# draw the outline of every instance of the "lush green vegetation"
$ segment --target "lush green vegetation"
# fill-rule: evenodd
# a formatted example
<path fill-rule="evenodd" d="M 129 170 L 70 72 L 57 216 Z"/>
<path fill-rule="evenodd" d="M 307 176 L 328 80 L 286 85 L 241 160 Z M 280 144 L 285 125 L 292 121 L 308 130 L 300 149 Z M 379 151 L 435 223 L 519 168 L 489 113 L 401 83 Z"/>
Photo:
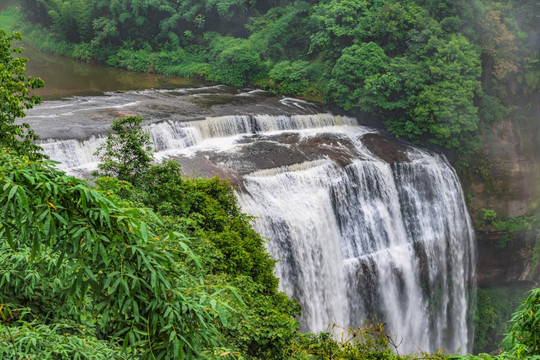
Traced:
<path fill-rule="evenodd" d="M 527 237 L 529 232 L 534 240 L 529 250 L 531 261 L 531 275 L 535 271 L 539 264 L 540 254 L 540 211 L 538 208 L 535 214 L 531 216 L 511 217 L 504 219 L 499 218 L 495 210 L 483 208 L 481 217 L 477 223 L 477 227 L 484 229 L 484 231 L 492 232 L 494 231 L 500 234 L 499 239 L 496 245 L 496 250 L 503 250 L 513 241 Z"/>
<path fill-rule="evenodd" d="M 537 0 L 496 2 L 492 0 L 457 1 L 395 0 L 331 0 L 309 1 L 275 0 L 180 1 L 162 0 L 143 1 L 133 0 L 104 1 L 100 0 L 18 0 L 20 10 L 0 19 L 6 26 L 14 26 L 12 19 L 19 16 L 28 40 L 35 46 L 87 60 L 99 61 L 137 71 L 152 71 L 189 77 L 196 77 L 237 86 L 252 84 L 280 93 L 321 100 L 351 111 L 365 112 L 382 120 L 390 132 L 419 143 L 470 153 L 480 147 L 479 129 L 503 116 L 507 79 L 517 78 L 522 85 L 538 92 L 540 84 L 540 58 L 525 33 L 539 34 L 538 15 L 540 9 Z"/>
<path fill-rule="evenodd" d="M 529 295 L 526 300 L 522 302 L 511 318 L 512 323 L 506 336 L 503 341 L 506 350 L 497 356 L 493 356 L 488 354 L 480 354 L 477 356 L 472 356 L 458 357 L 464 359 L 518 359 L 540 359 L 540 329 L 537 316 L 540 316 L 540 289 L 534 289 L 529 292 Z"/>
<path fill-rule="evenodd" d="M 96 176 L 109 176 L 136 184 L 149 167 L 153 159 L 149 134 L 136 128 L 144 119 L 134 116 L 128 117 L 114 120 L 111 126 L 113 133 L 109 133 L 105 143 L 98 150 L 95 155 L 100 156 L 99 170 L 92 175 Z"/>
<path fill-rule="evenodd" d="M 0 93 L 0 146 L 7 147 L 20 154 L 26 154 L 32 158 L 39 158 L 43 156 L 39 154 L 40 148 L 32 143 L 37 139 L 37 135 L 33 131 L 28 124 L 16 125 L 14 120 L 25 117 L 24 110 L 29 109 L 42 100 L 38 97 L 30 94 L 30 89 L 39 88 L 43 86 L 43 81 L 38 78 L 26 77 L 25 70 L 25 66 L 26 59 L 21 57 L 13 57 L 11 52 L 19 53 L 23 50 L 19 48 L 12 50 L 11 45 L 12 41 L 21 39 L 21 35 L 16 33 L 10 35 L 0 28 L 0 60 L 2 75 L 2 87 Z"/>
<path fill-rule="evenodd" d="M 530 285 L 526 284 L 525 285 L 505 286 L 501 286 L 489 288 L 479 288 L 477 291 L 477 307 L 475 315 L 475 335 L 473 347 L 473 353 L 478 353 L 483 352 L 490 353 L 498 350 L 502 341 L 509 330 L 511 324 L 510 321 L 513 313 L 519 304 Z"/>
<path fill-rule="evenodd" d="M 531 283 L 525 281 L 521 284 L 510 284 L 486 288 L 478 288 L 477 293 L 477 308 L 475 316 L 475 332 L 474 349 L 475 353 L 482 351 L 491 352 L 499 348 L 500 343 L 510 326 L 511 315 L 525 292 L 531 287 Z M 534 281 L 534 277 L 539 265 L 540 251 L 540 211 L 530 216 L 525 216 L 504 218 L 499 216 L 493 209 L 482 208 L 476 226 L 479 231 L 484 234 L 495 233 L 497 241 L 491 246 L 502 256 L 510 249 L 520 248 L 521 255 L 527 258 L 526 262 L 529 266 L 529 276 L 527 280 Z"/>

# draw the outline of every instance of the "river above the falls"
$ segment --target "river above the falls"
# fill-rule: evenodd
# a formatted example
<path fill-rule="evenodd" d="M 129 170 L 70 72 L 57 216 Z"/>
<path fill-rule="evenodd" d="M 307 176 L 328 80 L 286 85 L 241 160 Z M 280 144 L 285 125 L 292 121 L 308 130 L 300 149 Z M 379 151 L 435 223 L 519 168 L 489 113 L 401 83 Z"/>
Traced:
<path fill-rule="evenodd" d="M 24 45 L 20 45 L 25 49 L 20 55 L 29 59 L 26 64 L 26 72 L 28 76 L 33 76 L 42 78 L 45 84 L 43 88 L 34 90 L 35 94 L 41 96 L 46 100 L 57 99 L 70 96 L 99 95 L 105 92 L 116 91 L 141 90 L 150 88 L 169 89 L 184 87 L 201 86 L 206 85 L 203 81 L 172 76 L 161 75 L 153 73 L 139 73 L 117 68 L 113 68 L 103 64 L 81 61 L 68 57 L 45 52 Z"/>
<path fill-rule="evenodd" d="M 157 159 L 173 159 L 181 164 L 186 174 L 227 178 L 235 187 L 242 210 L 256 217 L 254 227 L 268 240 L 267 249 L 275 260 L 281 289 L 301 304 L 302 314 L 299 319 L 303 331 L 323 331 L 334 322 L 344 327 L 360 326 L 367 320 L 385 322 L 389 333 L 404 342 L 399 352 L 433 351 L 444 346 L 449 352 L 470 350 L 472 338 L 469 295 L 474 292 L 475 251 L 473 231 L 457 176 L 443 155 L 400 142 L 375 129 L 359 125 L 356 118 L 335 114 L 322 105 L 276 95 L 254 88 L 237 89 L 228 86 L 176 80 L 146 87 L 134 80 L 116 88 L 99 87 L 109 79 L 115 79 L 118 70 L 94 68 L 95 74 L 65 87 L 59 82 L 40 105 L 29 111 L 24 119 L 42 138 L 41 146 L 51 158 L 60 162 L 59 167 L 76 176 L 87 177 L 99 160 L 94 153 L 103 141 L 113 119 L 130 115 L 144 117 L 143 127 L 150 135 Z M 84 63 L 78 63 L 65 78 L 86 74 Z M 148 74 L 135 74 L 119 71 L 119 76 L 154 77 Z"/>

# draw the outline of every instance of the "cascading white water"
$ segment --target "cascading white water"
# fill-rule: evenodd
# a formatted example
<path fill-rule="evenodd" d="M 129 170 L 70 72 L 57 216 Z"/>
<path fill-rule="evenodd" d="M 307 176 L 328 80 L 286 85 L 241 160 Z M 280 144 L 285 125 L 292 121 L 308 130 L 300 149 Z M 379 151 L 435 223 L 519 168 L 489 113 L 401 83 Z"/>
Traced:
<path fill-rule="evenodd" d="M 203 120 L 184 122 L 169 121 L 151 125 L 145 128 L 150 134 L 152 142 L 157 151 L 174 150 L 182 149 L 196 145 L 207 139 L 228 137 L 241 134 L 315 128 L 340 125 L 351 125 L 355 123 L 355 119 L 329 114 L 314 114 L 310 115 L 276 116 L 272 115 L 257 115 L 209 117 Z"/>
<path fill-rule="evenodd" d="M 456 175 L 442 156 L 408 147 L 408 161 L 387 163 L 371 153 L 363 144 L 362 136 L 375 130 L 355 126 L 354 119 L 327 114 L 306 115 L 236 115 L 211 117 L 193 121 L 161 121 L 146 126 L 159 158 L 174 154 L 192 155 L 198 151 L 213 151 L 220 154 L 233 153 L 243 146 L 242 136 L 294 133 L 302 139 L 333 132 L 350 145 L 356 157 L 345 164 L 326 155 L 310 161 L 243 174 L 243 185 L 237 196 L 245 213 L 256 216 L 255 226 L 260 233 L 269 239 L 268 250 L 278 261 L 276 271 L 282 290 L 302 304 L 301 326 L 304 331 L 322 331 L 332 322 L 345 326 L 359 326 L 367 319 L 386 323 L 389 333 L 403 340 L 399 352 L 412 352 L 446 347 L 449 351 L 470 350 L 471 329 L 468 325 L 468 295 L 474 276 L 474 254 L 473 233 Z M 86 140 L 50 140 L 41 144 L 52 159 L 62 162 L 63 168 L 74 174 L 94 168 L 98 159 L 92 154 L 103 141 L 103 137 L 92 137 Z M 323 141 L 316 146 L 327 148 L 334 146 Z M 292 144 L 288 143 L 281 146 L 289 149 Z"/>
<path fill-rule="evenodd" d="M 204 140 L 229 137 L 236 135 L 299 129 L 319 128 L 340 125 L 353 125 L 357 121 L 353 118 L 321 113 L 323 114 L 281 116 L 259 115 L 208 117 L 202 120 L 180 122 L 171 120 L 144 126 L 143 130 L 149 133 L 155 152 L 163 152 L 181 150 L 201 144 Z M 69 173 L 78 174 L 82 168 L 94 169 L 99 159 L 95 154 L 100 145 L 104 142 L 104 136 L 92 136 L 88 139 L 80 140 L 69 139 L 65 140 L 50 139 L 39 143 L 46 153 L 51 159 L 61 162 L 60 167 Z"/>
<path fill-rule="evenodd" d="M 304 331 L 324 331 L 331 322 L 344 326 L 359 326 L 367 319 L 384 323 L 388 332 L 403 342 L 399 350 L 407 353 L 444 347 L 453 352 L 470 350 L 471 333 L 467 325 L 468 297 L 474 274 L 474 236 L 457 177 L 443 158 L 416 150 L 413 162 L 390 165 L 374 157 L 367 160 L 357 160 L 343 168 L 328 160 L 260 172 L 245 176 L 245 191 L 239 195 L 242 207 L 247 213 L 257 216 L 256 229 L 269 240 L 268 248 L 273 257 L 281 260 L 277 265 L 276 274 L 280 279 L 280 288 L 301 303 L 303 311 L 300 320 Z"/>
<path fill-rule="evenodd" d="M 60 162 L 59 167 L 68 171 L 90 164 L 94 163 L 99 160 L 94 154 L 96 152 L 100 145 L 104 143 L 105 138 L 93 136 L 88 139 L 81 141 L 73 139 L 63 140 L 56 140 L 43 142 L 39 144 L 47 155 L 52 159 Z"/>

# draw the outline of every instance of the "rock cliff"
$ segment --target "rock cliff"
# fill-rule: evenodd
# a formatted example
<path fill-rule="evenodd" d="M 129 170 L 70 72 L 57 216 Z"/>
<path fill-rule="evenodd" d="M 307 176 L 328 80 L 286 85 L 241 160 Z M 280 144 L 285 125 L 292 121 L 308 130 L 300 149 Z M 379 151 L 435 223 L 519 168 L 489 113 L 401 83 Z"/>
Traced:
<path fill-rule="evenodd" d="M 494 124 L 484 132 L 484 144 L 480 155 L 470 159 L 467 166 L 459 171 L 470 210 L 476 223 L 483 221 L 483 209 L 490 209 L 496 213 L 498 219 L 537 216 L 540 202 L 540 95 L 513 79 L 505 85 L 509 92 L 506 107 L 512 111 L 501 121 Z M 538 228 L 534 226 L 531 230 L 518 232 L 509 237 L 508 231 L 497 229 L 491 225 L 477 228 L 478 256 L 478 286 L 493 286 L 518 281 L 540 282 L 540 266 L 534 266 L 533 253 L 539 251 L 537 236 Z"/>

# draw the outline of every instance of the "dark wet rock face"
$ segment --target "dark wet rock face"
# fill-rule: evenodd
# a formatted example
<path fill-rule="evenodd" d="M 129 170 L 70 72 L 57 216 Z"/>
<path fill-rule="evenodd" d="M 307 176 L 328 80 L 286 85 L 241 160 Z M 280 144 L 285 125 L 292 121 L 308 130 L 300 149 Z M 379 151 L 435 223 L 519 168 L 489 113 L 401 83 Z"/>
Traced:
<path fill-rule="evenodd" d="M 175 159 L 181 163 L 188 174 L 202 176 L 219 176 L 231 179 L 234 183 L 238 182 L 241 176 L 255 171 L 294 165 L 308 161 L 313 161 L 323 159 L 330 159 L 342 168 L 350 164 L 355 159 L 362 160 L 362 156 L 348 138 L 336 133 L 323 133 L 303 138 L 299 133 L 283 133 L 278 135 L 264 135 L 256 134 L 249 136 L 245 136 L 237 142 L 241 147 L 238 151 L 230 152 L 199 151 L 195 156 L 176 156 Z M 361 137 L 362 142 L 371 153 L 387 163 L 410 162 L 408 155 L 408 146 L 391 140 L 379 133 L 369 133 Z"/>
<path fill-rule="evenodd" d="M 365 146 L 374 154 L 384 161 L 391 164 L 401 162 L 410 162 L 407 150 L 411 147 L 392 139 L 386 137 L 379 133 L 370 133 L 362 136 L 362 140 Z"/>
<path fill-rule="evenodd" d="M 244 188 L 244 176 L 257 171 L 285 167 L 306 162 L 326 159 L 330 160 L 343 169 L 355 160 L 366 160 L 349 138 L 340 133 L 321 133 L 304 136 L 297 132 L 285 132 L 274 135 L 266 134 L 252 134 L 241 137 L 236 143 L 236 148 L 230 151 L 212 151 L 202 150 L 190 155 L 177 155 L 172 158 L 181 164 L 185 175 L 207 177 L 218 176 L 228 180 L 241 192 Z M 385 135 L 373 132 L 362 135 L 358 139 L 372 155 L 390 164 L 399 163 L 408 163 L 412 161 L 409 157 L 410 146 L 393 140 Z"/>
<path fill-rule="evenodd" d="M 534 105 L 531 109 L 492 125 L 484 141 L 482 151 L 469 161 L 468 167 L 460 172 L 460 179 L 469 201 L 469 209 L 475 222 L 482 219 L 482 209 L 490 209 L 496 212 L 499 219 L 503 220 L 509 217 L 538 216 L 538 208 L 540 201 L 540 105 L 538 95 L 527 99 Z M 521 233 L 502 250 L 500 243 L 508 234 L 495 231 L 487 231 L 481 230 L 477 232 L 478 254 L 478 277 L 480 286 L 495 286 L 519 282 L 540 281 L 540 265 L 535 271 L 531 269 L 533 249 L 536 245 L 538 228 L 530 231 Z M 519 102 L 527 98 L 521 93 Z M 517 94 L 515 100 L 519 100 Z"/>
<path fill-rule="evenodd" d="M 531 250 L 536 241 L 536 234 L 531 232 L 525 233 L 504 245 L 501 242 L 501 238 L 509 235 L 499 231 L 477 231 L 478 260 L 477 269 L 477 278 L 478 286 L 485 287 L 498 286 L 520 282 L 534 284 L 540 277 L 540 267 L 533 269 L 531 266 Z"/>
<path fill-rule="evenodd" d="M 226 152 L 200 151 L 193 156 L 174 156 L 175 160 L 182 164 L 184 170 L 188 175 L 209 176 L 218 176 L 229 179 L 233 185 L 241 186 L 242 176 L 259 170 L 270 169 L 323 159 L 331 159 L 342 168 L 351 163 L 353 159 L 361 157 L 350 140 L 338 134 L 328 133 L 318 134 L 314 136 L 304 137 L 297 133 L 284 133 L 277 135 L 258 135 L 244 136 L 239 142 L 240 149 L 236 151 Z"/>

